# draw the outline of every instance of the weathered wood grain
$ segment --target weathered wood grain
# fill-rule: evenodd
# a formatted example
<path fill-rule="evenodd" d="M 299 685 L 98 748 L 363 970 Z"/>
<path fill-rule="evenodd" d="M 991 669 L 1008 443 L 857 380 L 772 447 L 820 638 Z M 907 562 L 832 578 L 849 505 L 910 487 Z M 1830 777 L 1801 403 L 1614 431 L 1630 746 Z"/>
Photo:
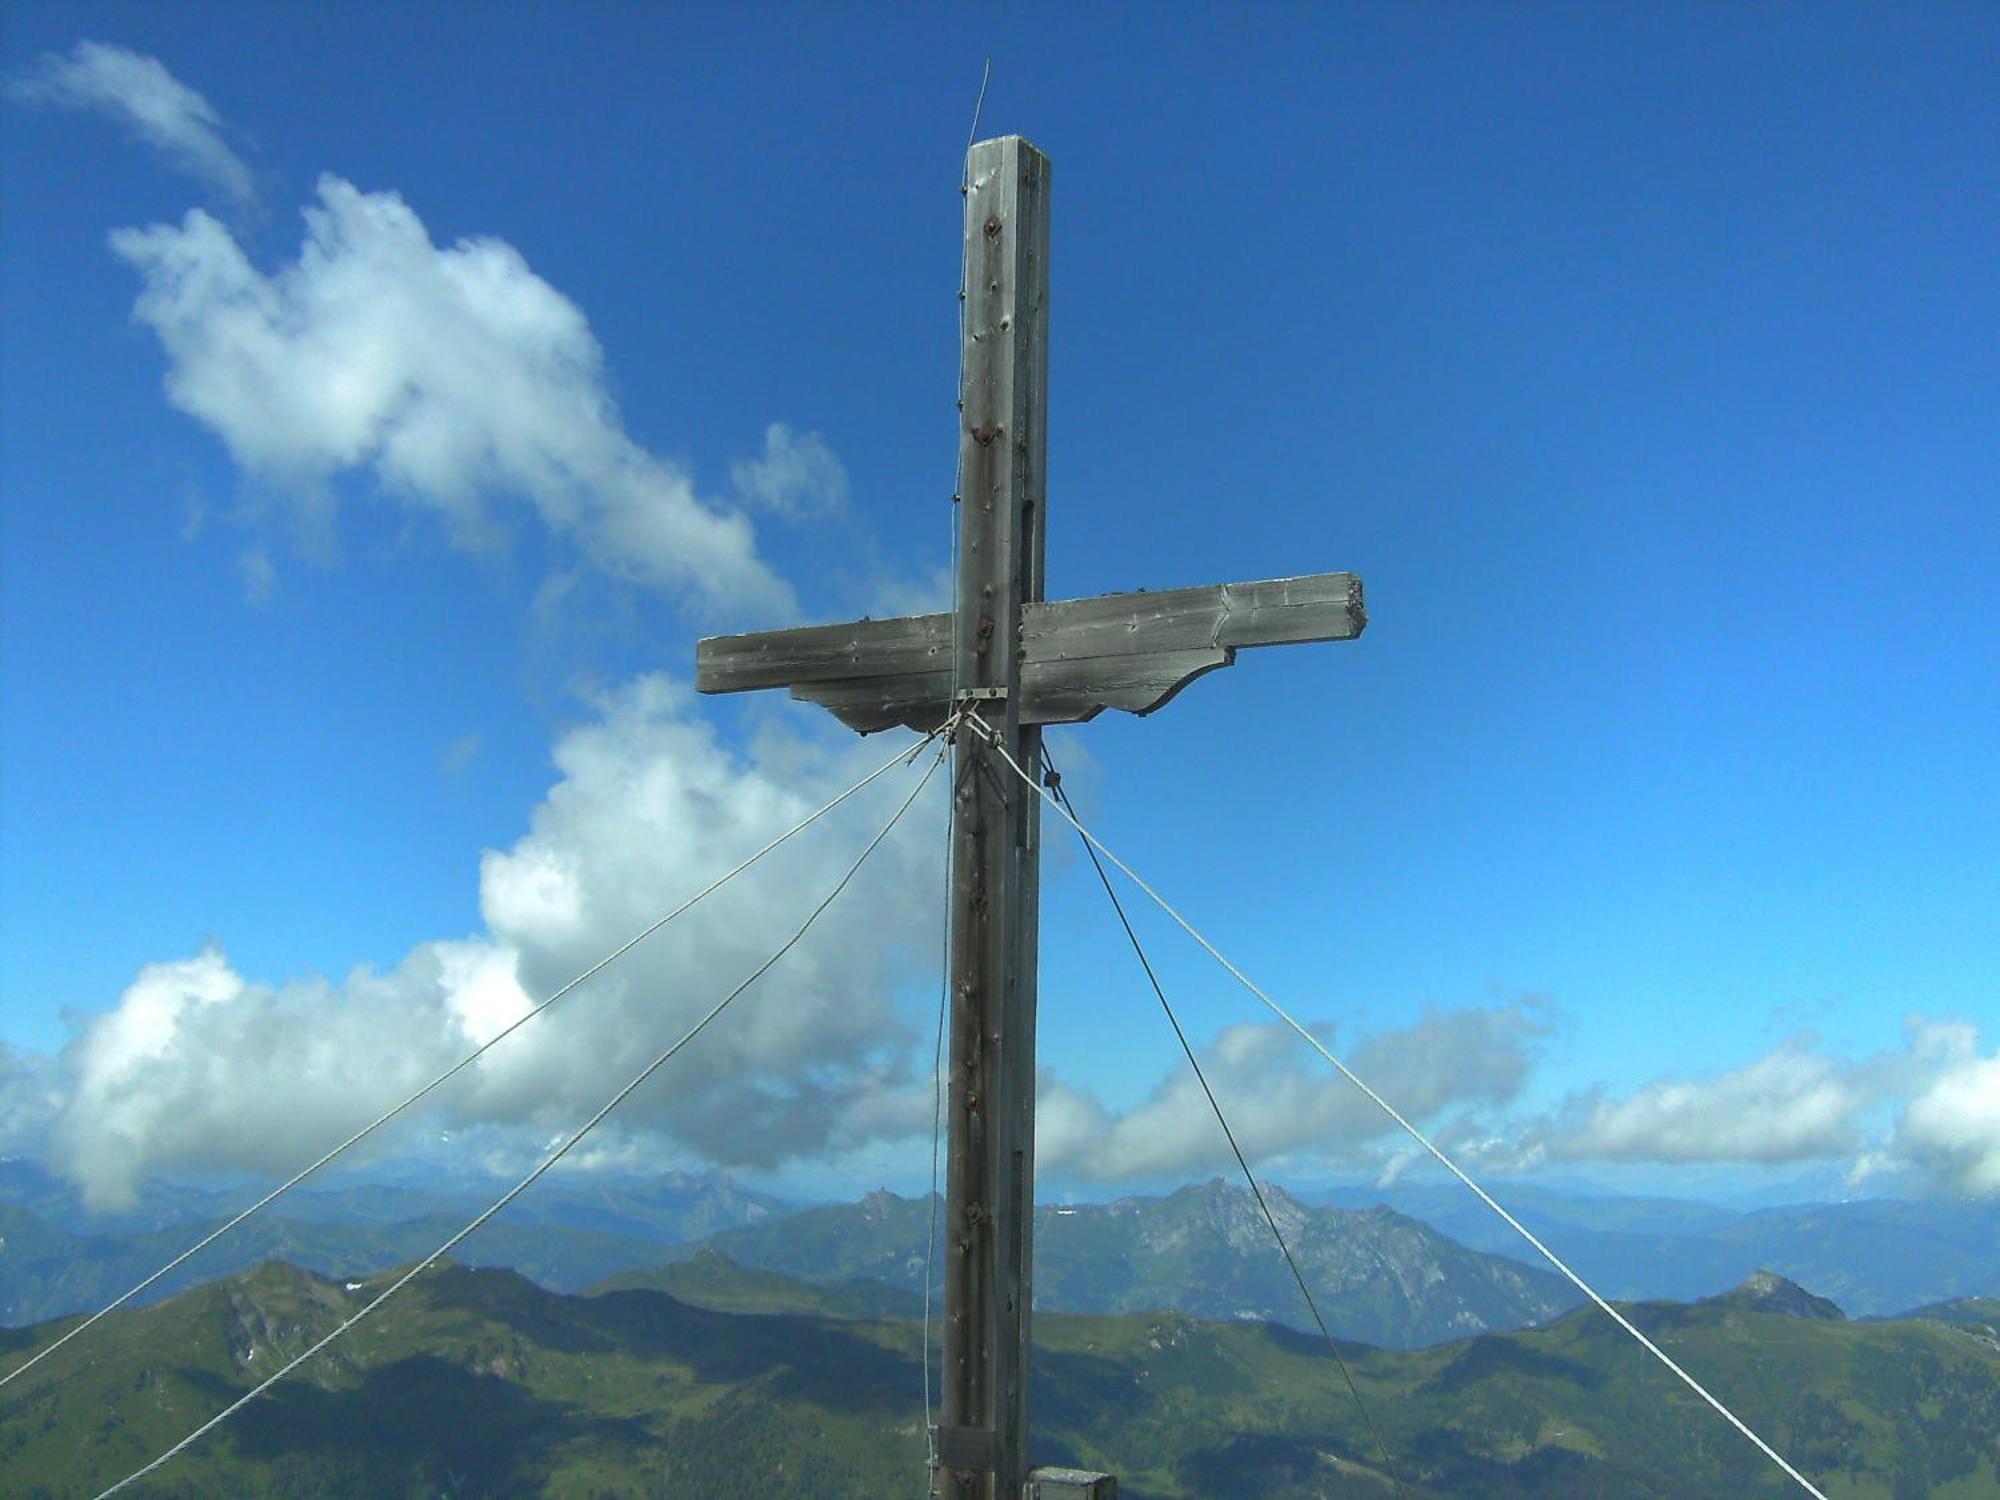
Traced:
<path fill-rule="evenodd" d="M 948 1141 L 943 1234 L 944 1297 L 939 1424 L 992 1434 L 991 1465 L 952 1462 L 946 1494 L 966 1500 L 1018 1500 L 1028 1469 L 1028 1398 L 1031 1297 L 1040 802 L 1017 784 L 984 738 L 967 732 L 955 744 L 950 908 Z M 953 618 L 949 674 L 961 688 L 1001 694 L 980 704 L 1000 746 L 1032 776 L 1040 767 L 1040 733 L 1021 716 L 1020 618 L 1043 594 L 1048 321 L 1049 161 L 1031 143 L 1011 135 L 975 144 L 967 157 L 957 597 L 967 606 Z"/>
<path fill-rule="evenodd" d="M 1333 573 L 1160 591 L 1142 591 L 1052 602 L 1024 612 L 1021 640 L 1029 663 L 1220 647 L 1237 647 L 1345 640 L 1359 636 L 1366 624 L 1360 577 L 1350 572 Z"/>
<path fill-rule="evenodd" d="M 1135 684 L 1157 680 L 1167 665 L 1154 659 L 1185 652 L 1354 639 L 1367 626 L 1361 580 L 1353 573 L 1339 572 L 1270 580 L 1023 604 L 1020 611 L 1024 719 L 1030 723 L 1074 722 L 1108 706 L 1144 713 L 1161 706 L 1172 692 L 1150 696 Z M 879 683 L 884 705 L 899 706 L 875 727 L 904 722 L 901 705 L 938 705 L 918 727 L 932 728 L 948 710 L 953 616 L 944 613 L 704 639 L 697 646 L 697 688 L 708 694 L 781 687 L 843 714 L 866 701 L 871 690 L 858 684 Z M 1103 681 L 1103 694 L 1087 712 L 1094 679 Z M 946 684 L 936 691 L 912 687 L 918 679 Z M 1079 664 L 1103 663 L 1098 679 Z M 1229 663 L 1206 661 L 1203 672 Z"/>
<path fill-rule="evenodd" d="M 935 666 L 949 673 L 952 645 L 952 615 L 947 613 L 878 620 L 866 619 L 838 624 L 703 639 L 697 643 L 696 686 L 703 693 L 726 693 L 868 677 L 909 675 Z"/>

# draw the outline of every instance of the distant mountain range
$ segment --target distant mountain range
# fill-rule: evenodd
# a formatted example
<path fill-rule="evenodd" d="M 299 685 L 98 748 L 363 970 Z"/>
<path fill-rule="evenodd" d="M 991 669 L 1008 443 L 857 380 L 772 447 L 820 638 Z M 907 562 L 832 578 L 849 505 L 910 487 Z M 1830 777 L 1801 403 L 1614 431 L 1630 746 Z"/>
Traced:
<path fill-rule="evenodd" d="M 839 1500 L 922 1493 L 925 1454 L 918 1326 L 912 1320 L 828 1316 L 829 1290 L 737 1268 L 712 1252 L 665 1272 L 713 1303 L 761 1306 L 762 1313 L 718 1311 L 646 1287 L 562 1297 L 509 1272 L 438 1266 L 344 1341 L 147 1482 L 148 1500 L 396 1500 L 445 1495 L 584 1497 L 796 1495 Z M 1036 1318 L 1036 1459 L 1116 1471 L 1127 1500 L 1410 1496 L 1410 1500 L 1651 1500 L 1788 1495 L 1788 1480 L 1592 1308 L 1538 1329 L 1398 1353 L 1348 1345 L 1343 1354 L 1387 1454 L 1378 1450 L 1321 1341 L 1272 1324 L 1207 1322 L 1176 1313 Z M 2000 1345 L 1989 1328 L 1950 1318 L 1850 1323 L 1828 1301 L 1768 1274 L 1704 1303 L 1629 1305 L 1626 1313 L 1840 1500 L 1971 1500 L 2000 1493 Z M 10 1500 L 86 1498 L 131 1471 L 358 1308 L 380 1282 L 353 1287 L 273 1263 L 112 1318 L 0 1393 L 0 1443 Z M 0 1370 L 58 1332 L 58 1327 L 0 1332 Z"/>
<path fill-rule="evenodd" d="M 790 1211 L 800 1205 L 748 1187 L 723 1172 L 665 1172 L 643 1177 L 550 1177 L 508 1208 L 511 1223 L 594 1230 L 653 1243 L 679 1243 Z M 262 1185 L 227 1192 L 171 1182 L 148 1182 L 131 1208 L 109 1213 L 90 1212 L 73 1186 L 27 1160 L 0 1158 L 0 1203 L 24 1208 L 45 1222 L 73 1234 L 92 1236 L 225 1220 L 261 1194 Z M 333 1224 L 396 1224 L 439 1214 L 465 1222 L 499 1194 L 501 1183 L 457 1178 L 427 1182 L 307 1182 L 281 1199 L 283 1216 L 298 1221 Z"/>
<path fill-rule="evenodd" d="M 1883 1316 L 1958 1299 L 2000 1296 L 2000 1202 L 1879 1200 L 1741 1212 L 1686 1200 L 1598 1197 L 1507 1183 L 1500 1197 L 1607 1296 L 1695 1299 L 1737 1284 L 1762 1267 L 1820 1289 L 1859 1316 Z M 879 1192 L 858 1203 L 805 1209 L 714 1172 L 645 1178 L 546 1180 L 460 1249 L 467 1263 L 516 1269 L 553 1291 L 574 1292 L 713 1248 L 744 1264 L 826 1284 L 872 1280 L 909 1294 L 922 1289 L 929 1202 Z M 1491 1213 L 1454 1185 L 1322 1191 L 1314 1202 L 1273 1189 L 1272 1202 L 1338 1335 L 1398 1348 L 1543 1321 L 1577 1300 Z M 1220 1183 L 1104 1204 L 1045 1205 L 1038 1214 L 1037 1303 L 1052 1310 L 1108 1313 L 1169 1306 L 1201 1317 L 1270 1319 L 1308 1330 L 1312 1323 L 1247 1192 Z M 255 1193 L 153 1184 L 129 1211 L 108 1217 L 87 1213 L 74 1189 L 28 1162 L 0 1160 L 0 1324 L 19 1324 L 103 1305 L 201 1236 Z M 498 1186 L 460 1181 L 442 1184 L 350 1182 L 300 1188 L 148 1293 L 157 1297 L 276 1257 L 329 1276 L 362 1277 L 425 1253 L 491 1200 Z"/>
<path fill-rule="evenodd" d="M 102 1306 L 193 1244 L 253 1197 L 191 1189 L 154 1189 L 110 1231 L 83 1210 L 72 1189 L 22 1162 L 0 1162 L 0 1324 L 17 1325 Z M 466 1241 L 460 1252 L 468 1262 L 512 1268 L 554 1291 L 579 1291 L 621 1271 L 657 1266 L 671 1248 L 730 1225 L 752 1224 L 786 1212 L 793 1205 L 750 1189 L 719 1173 L 631 1182 L 548 1183 Z M 161 1281 L 143 1300 L 153 1301 L 189 1286 L 275 1258 L 330 1276 L 361 1276 L 416 1259 L 434 1248 L 488 1204 L 494 1194 L 440 1194 L 406 1186 L 364 1184 L 293 1192 Z M 175 1220 L 169 1212 L 176 1202 L 192 1216 Z"/>
<path fill-rule="evenodd" d="M 214 1224 L 180 1224 L 128 1235 L 73 1236 L 12 1205 L 0 1204 L 0 1325 L 18 1325 L 100 1306 L 120 1295 L 203 1236 Z M 260 1214 L 162 1280 L 140 1300 L 151 1302 L 198 1283 L 272 1259 L 281 1259 L 332 1277 L 363 1276 L 419 1258 L 440 1244 L 472 1215 L 468 1213 L 438 1213 L 393 1224 L 320 1223 Z M 471 1262 L 509 1267 L 554 1290 L 580 1291 L 624 1270 L 655 1265 L 666 1251 L 660 1243 L 595 1230 L 497 1222 L 485 1226 L 462 1247 Z"/>
<path fill-rule="evenodd" d="M 1164 1307 L 1208 1318 L 1278 1321 L 1309 1332 L 1315 1325 L 1249 1191 L 1216 1180 L 1162 1197 L 1133 1197 L 1106 1204 L 1046 1205 L 1036 1214 L 1035 1291 L 1037 1308 L 1066 1312 L 1117 1313 Z M 1525 1327 L 1552 1317 L 1580 1301 L 1567 1283 L 1550 1273 L 1467 1249 L 1424 1225 L 1382 1207 L 1361 1211 L 1306 1206 L 1279 1189 L 1267 1188 L 1267 1197 L 1331 1331 L 1338 1337 L 1395 1348 L 1417 1347 L 1485 1331 Z M 922 1286 L 931 1204 L 878 1191 L 856 1204 L 809 1209 L 783 1219 L 721 1232 L 702 1243 L 735 1262 L 817 1283 L 865 1278 L 914 1290 Z"/>
<path fill-rule="evenodd" d="M 1607 1296 L 1689 1299 L 1713 1294 L 1764 1267 L 1820 1290 L 1855 1315 L 1888 1315 L 1951 1298 L 2000 1294 L 2000 1199 L 1884 1199 L 1775 1207 L 1744 1213 L 1687 1201 L 1580 1196 L 1510 1182 L 1496 1191 L 1497 1198 Z M 1468 1246 L 1536 1265 L 1540 1258 L 1464 1188 L 1452 1184 L 1340 1189 L 1321 1195 L 1323 1200 L 1351 1208 L 1379 1202 L 1427 1223 Z"/>

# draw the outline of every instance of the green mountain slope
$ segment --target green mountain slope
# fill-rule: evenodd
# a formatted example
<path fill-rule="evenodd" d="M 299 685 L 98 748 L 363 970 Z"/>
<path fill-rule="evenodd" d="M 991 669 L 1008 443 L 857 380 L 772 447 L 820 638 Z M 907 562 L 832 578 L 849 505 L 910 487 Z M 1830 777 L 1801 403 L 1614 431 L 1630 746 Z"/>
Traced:
<path fill-rule="evenodd" d="M 881 1496 L 922 1493 L 924 1448 L 916 1324 L 707 1311 L 650 1289 L 561 1297 L 508 1273 L 444 1266 L 428 1274 L 331 1352 L 136 1492 L 151 1497 L 396 1497 Z M 1542 1328 L 1402 1354 L 1351 1345 L 1344 1352 L 1409 1494 L 1427 1497 L 1780 1497 L 1790 1483 L 1592 1309 Z M 1112 1468 L 1131 1497 L 1387 1497 L 1393 1493 L 1323 1344 L 1278 1326 L 1145 1315 L 1037 1318 L 1036 1419 L 1040 1459 Z M 1929 1319 L 1860 1324 L 1775 1277 L 1701 1305 L 1638 1304 L 1630 1314 L 1842 1500 L 1972 1500 L 2000 1493 L 2000 1351 L 1984 1333 Z M 170 1442 L 359 1305 L 368 1293 L 272 1264 L 111 1320 L 0 1393 L 0 1468 L 9 1497 L 87 1497 Z M 784 1302 L 782 1278 L 752 1275 L 732 1294 L 729 1267 L 713 1260 L 700 1271 L 711 1292 Z M 58 1329 L 0 1333 L 0 1369 Z"/>
<path fill-rule="evenodd" d="M 1986 1297 L 1970 1297 L 1938 1303 L 1915 1309 L 1904 1316 L 1911 1318 L 1926 1318 L 1972 1328 L 1994 1338 L 2000 1338 L 2000 1298 Z"/>
<path fill-rule="evenodd" d="M 718 1251 L 707 1247 L 688 1260 L 647 1270 L 622 1273 L 589 1290 L 592 1295 L 635 1290 L 661 1291 L 681 1302 L 714 1311 L 750 1313 L 802 1313 L 838 1318 L 920 1317 L 922 1310 L 922 1295 L 876 1281 L 863 1280 L 825 1284 L 808 1283 L 772 1272 L 739 1266 Z"/>

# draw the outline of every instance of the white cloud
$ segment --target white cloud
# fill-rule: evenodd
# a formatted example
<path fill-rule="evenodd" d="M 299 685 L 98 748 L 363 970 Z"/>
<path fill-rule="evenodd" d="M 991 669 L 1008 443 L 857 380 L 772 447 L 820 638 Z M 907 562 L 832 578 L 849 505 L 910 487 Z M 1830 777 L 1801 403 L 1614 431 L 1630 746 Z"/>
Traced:
<path fill-rule="evenodd" d="M 1329 1160 L 1351 1159 L 1398 1127 L 1280 1023 L 1250 1023 L 1224 1030 L 1202 1057 L 1203 1068 L 1243 1148 L 1254 1164 L 1297 1151 Z M 1427 1013 L 1415 1024 L 1363 1039 L 1346 1061 L 1404 1113 L 1419 1121 L 1507 1104 L 1517 1096 L 1531 1066 L 1530 1043 L 1548 1027 L 1543 1004 L 1526 998 L 1509 1006 Z M 1170 1071 L 1141 1106 L 1121 1116 L 1109 1112 L 1092 1097 L 1052 1078 L 1043 1079 L 1037 1126 L 1038 1163 L 1055 1174 L 1084 1181 L 1160 1177 L 1207 1171 L 1232 1163 L 1229 1151 L 1198 1083 L 1184 1064 Z"/>
<path fill-rule="evenodd" d="M 1663 1078 L 1617 1100 L 1599 1091 L 1575 1097 L 1553 1118 L 1523 1128 L 1521 1157 L 1682 1164 L 1777 1163 L 1849 1159 L 1852 1184 L 1895 1175 L 1939 1191 L 2000 1194 L 2000 1052 L 1981 1055 L 1979 1029 L 1964 1021 L 1940 1021 L 1917 1015 L 1907 1019 L 1901 1048 L 1857 1060 L 1825 1054 L 1801 1036 L 1742 1067 L 1703 1078 Z"/>
<path fill-rule="evenodd" d="M 1548 1145 L 1552 1156 L 1598 1160 L 1684 1163 L 1725 1161 L 1771 1163 L 1838 1156 L 1861 1148 L 1860 1115 L 1870 1098 L 1850 1069 L 1796 1041 L 1741 1068 L 1704 1080 L 1662 1080 L 1620 1100 L 1597 1097 L 1572 1104 L 1569 1118 Z"/>
<path fill-rule="evenodd" d="M 843 465 L 817 433 L 796 434 L 783 423 L 773 423 L 766 429 L 764 451 L 759 457 L 734 464 L 731 470 L 732 484 L 746 503 L 795 519 L 839 512 L 845 508 L 850 486 Z"/>
<path fill-rule="evenodd" d="M 1935 1074 L 1927 1080 L 1903 1113 L 1891 1142 L 1892 1153 L 1913 1165 L 1938 1187 L 1979 1195 L 2000 1195 L 2000 1051 L 1982 1058 L 1976 1052 L 1976 1034 L 1969 1034 L 1957 1046 L 1942 1051 Z"/>
<path fill-rule="evenodd" d="M 521 504 L 606 574 L 699 600 L 712 611 L 783 616 L 792 612 L 791 590 L 759 558 L 750 521 L 740 511 L 699 498 L 687 473 L 642 448 L 625 433 L 606 381 L 602 352 L 579 308 L 534 273 L 513 247 L 488 237 L 437 247 L 415 213 L 395 193 L 366 193 L 330 175 L 321 180 L 299 257 L 268 276 L 253 266 L 227 227 L 197 209 L 176 224 L 117 231 L 112 247 L 142 278 L 134 316 L 158 335 L 168 356 L 168 400 L 215 431 L 243 469 L 290 496 L 307 533 L 329 529 L 341 475 L 370 474 L 384 495 L 439 519 L 455 542 L 472 550 L 493 547 L 504 535 L 508 504 Z M 757 480 L 772 495 L 824 494 L 840 466 L 816 436 L 798 439 L 775 427 Z"/>
<path fill-rule="evenodd" d="M 79 42 L 68 56 L 44 55 L 33 69 L 10 86 L 10 93 L 25 101 L 93 111 L 117 120 L 147 144 L 161 151 L 177 167 L 203 180 L 239 204 L 253 197 L 252 174 L 225 141 L 220 117 L 204 97 L 175 78 L 158 59 L 112 45 L 86 40 Z"/>
<path fill-rule="evenodd" d="M 1901 1047 L 1859 1059 L 1832 1056 L 1801 1036 L 1739 1067 L 1702 1077 L 1660 1079 L 1619 1097 L 1599 1088 L 1574 1095 L 1551 1115 L 1527 1116 L 1515 1110 L 1534 1060 L 1533 1044 L 1553 1020 L 1542 1002 L 1527 999 L 1512 1006 L 1430 1013 L 1414 1026 L 1366 1038 L 1347 1057 L 1357 1072 L 1472 1171 L 1514 1173 L 1556 1161 L 1697 1165 L 1848 1162 L 1852 1183 L 1887 1179 L 1907 1187 L 1980 1195 L 2000 1195 L 2000 1052 L 1980 1052 L 1980 1031 L 1970 1023 L 1910 1017 Z M 1374 1167 L 1388 1181 L 1421 1156 L 1385 1117 L 1280 1026 L 1260 1023 L 1229 1028 L 1203 1055 L 1204 1068 L 1252 1162 Z M 1184 1067 L 1172 1070 L 1139 1106 L 1122 1114 L 1050 1073 L 1039 1089 L 1038 1160 L 1054 1176 L 1078 1181 L 1177 1177 L 1228 1167 L 1227 1147 L 1195 1080 Z"/>
<path fill-rule="evenodd" d="M 88 1022 L 63 1058 L 67 1097 L 56 1125 L 54 1160 L 98 1203 L 118 1203 L 155 1169 L 293 1169 L 492 1035 L 529 1006 L 809 811 L 886 752 L 878 740 L 838 747 L 771 735 L 743 756 L 721 746 L 679 684 L 648 677 L 598 702 L 596 719 L 562 737 L 554 752 L 562 776 L 535 812 L 528 835 L 481 861 L 482 936 L 422 944 L 392 970 L 271 986 L 245 980 L 218 949 L 144 970 L 111 1011 Z M 928 1082 L 908 1076 L 913 1039 L 892 998 L 901 975 L 931 955 L 939 912 L 909 893 L 938 891 L 937 796 L 903 823 L 819 928 L 619 1114 L 622 1123 L 724 1165 L 760 1166 L 906 1134 L 928 1123 Z M 823 895 L 910 783 L 900 771 L 642 946 L 440 1092 L 446 1123 L 567 1131 L 761 961 Z"/>

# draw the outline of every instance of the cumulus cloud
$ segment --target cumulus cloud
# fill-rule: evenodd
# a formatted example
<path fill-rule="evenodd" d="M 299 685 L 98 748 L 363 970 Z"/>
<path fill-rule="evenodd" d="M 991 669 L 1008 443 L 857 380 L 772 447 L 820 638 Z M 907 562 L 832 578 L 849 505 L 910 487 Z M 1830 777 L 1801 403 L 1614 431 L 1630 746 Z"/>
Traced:
<path fill-rule="evenodd" d="M 1795 1037 L 1765 1056 L 1738 1068 L 1704 1077 L 1659 1079 L 1619 1099 L 1598 1090 L 1574 1097 L 1552 1117 L 1524 1126 L 1517 1160 L 1556 1159 L 1679 1164 L 1778 1163 L 1850 1160 L 1853 1182 L 1901 1173 L 1937 1191 L 2000 1194 L 2000 1052 L 1981 1055 L 1979 1030 L 1968 1023 L 1911 1016 L 1900 1048 L 1860 1059 L 1841 1058 L 1817 1049 L 1809 1037 Z"/>
<path fill-rule="evenodd" d="M 1332 1161 L 1351 1159 L 1396 1128 L 1372 1103 L 1338 1077 L 1287 1028 L 1276 1022 L 1238 1025 L 1222 1032 L 1202 1058 L 1203 1067 L 1246 1153 L 1255 1161 L 1302 1151 Z M 1421 1122 L 1507 1104 L 1516 1098 L 1530 1071 L 1532 1042 L 1549 1026 L 1546 1005 L 1526 997 L 1508 1006 L 1427 1012 L 1416 1024 L 1364 1038 L 1346 1061 L 1405 1114 Z M 1109 1111 L 1088 1094 L 1050 1077 L 1041 1084 L 1037 1132 L 1038 1163 L 1051 1172 L 1081 1180 L 1163 1177 L 1211 1170 L 1231 1162 L 1227 1146 L 1192 1072 L 1182 1066 L 1167 1074 L 1139 1107 L 1120 1115 Z"/>
<path fill-rule="evenodd" d="M 1977 1035 L 1970 1027 L 1954 1028 L 1942 1035 L 1933 1027 L 1924 1039 L 1941 1044 L 1934 1053 L 1936 1068 L 1910 1101 L 1896 1127 L 1890 1148 L 1891 1154 L 1914 1165 L 1933 1182 L 1951 1189 L 1977 1195 L 2000 1195 L 2000 1050 L 1983 1058 L 1977 1051 Z"/>
<path fill-rule="evenodd" d="M 1599 1096 L 1573 1104 L 1564 1127 L 1549 1144 L 1552 1156 L 1598 1160 L 1685 1163 L 1722 1161 L 1772 1163 L 1843 1155 L 1860 1148 L 1860 1113 L 1870 1099 L 1852 1070 L 1796 1041 L 1741 1068 L 1702 1080 L 1662 1080 L 1618 1101 Z"/>
<path fill-rule="evenodd" d="M 766 429 L 763 452 L 758 457 L 733 464 L 731 471 L 732 482 L 744 502 L 795 520 L 844 510 L 849 494 L 848 477 L 841 462 L 816 433 L 796 434 L 786 424 L 774 423 Z"/>
<path fill-rule="evenodd" d="M 179 223 L 116 231 L 111 246 L 142 279 L 134 316 L 157 334 L 168 356 L 168 400 L 214 430 L 243 469 L 292 498 L 308 531 L 329 527 L 340 476 L 368 474 L 385 495 L 439 520 L 459 546 L 488 549 L 504 534 L 508 505 L 523 505 L 598 570 L 737 614 L 788 616 L 793 595 L 758 555 L 752 525 L 741 510 L 699 497 L 688 473 L 642 448 L 625 433 L 607 382 L 602 352 L 582 312 L 499 239 L 475 238 L 440 247 L 402 198 L 323 177 L 298 258 L 269 275 L 257 269 L 226 226 L 197 209 Z M 751 488 L 770 503 L 800 504 L 846 481 L 821 440 L 774 427 L 763 456 L 746 470 Z"/>
<path fill-rule="evenodd" d="M 1982 1051 L 1980 1032 L 1970 1023 L 1911 1016 L 1900 1047 L 1857 1059 L 1830 1054 L 1802 1035 L 1741 1066 L 1698 1077 L 1662 1078 L 1623 1095 L 1596 1088 L 1573 1095 L 1549 1114 L 1520 1109 L 1540 1038 L 1553 1028 L 1552 1009 L 1530 997 L 1509 1006 L 1428 1012 L 1418 1023 L 1351 1043 L 1347 1059 L 1357 1072 L 1469 1169 L 1513 1173 L 1561 1161 L 1688 1166 L 1848 1162 L 1853 1181 L 1888 1178 L 1910 1188 L 1977 1195 L 2000 1195 L 2000 1051 Z M 1373 1105 L 1338 1078 L 1282 1025 L 1257 1023 L 1226 1029 L 1203 1053 L 1203 1066 L 1252 1161 L 1374 1168 L 1390 1179 L 1421 1156 Z M 1229 1167 L 1227 1147 L 1191 1072 L 1173 1068 L 1137 1107 L 1120 1113 L 1051 1072 L 1039 1083 L 1038 1159 L 1045 1172 L 1074 1181 L 1175 1178 Z"/>
<path fill-rule="evenodd" d="M 66 56 L 45 54 L 31 70 L 10 85 L 10 93 L 25 102 L 86 110 L 113 118 L 180 169 L 204 181 L 238 204 L 254 196 L 251 172 L 225 141 L 220 116 L 203 96 L 174 77 L 156 58 L 115 46 L 84 39 Z"/>
<path fill-rule="evenodd" d="M 292 1169 L 504 1027 L 532 1004 L 837 791 L 884 752 L 877 741 L 834 749 L 773 733 L 742 754 L 721 745 L 680 684 L 653 676 L 600 700 L 593 718 L 556 745 L 557 780 L 517 843 L 484 856 L 479 878 L 485 933 L 420 945 L 392 970 L 271 986 L 245 979 L 218 948 L 144 969 L 111 1011 L 88 1022 L 63 1057 L 66 1098 L 53 1127 L 54 1161 L 100 1205 L 123 1201 L 150 1170 L 215 1168 Z M 928 1084 L 909 1075 L 915 1037 L 893 1002 L 899 977 L 931 955 L 938 912 L 907 893 L 938 889 L 936 819 L 912 813 L 819 928 L 620 1113 L 622 1124 L 724 1165 L 761 1167 L 908 1133 L 928 1122 Z M 501 1045 L 441 1094 L 446 1126 L 515 1125 L 544 1139 L 573 1125 L 762 960 L 822 896 L 888 812 L 899 787 L 888 784 L 801 837 Z"/>

